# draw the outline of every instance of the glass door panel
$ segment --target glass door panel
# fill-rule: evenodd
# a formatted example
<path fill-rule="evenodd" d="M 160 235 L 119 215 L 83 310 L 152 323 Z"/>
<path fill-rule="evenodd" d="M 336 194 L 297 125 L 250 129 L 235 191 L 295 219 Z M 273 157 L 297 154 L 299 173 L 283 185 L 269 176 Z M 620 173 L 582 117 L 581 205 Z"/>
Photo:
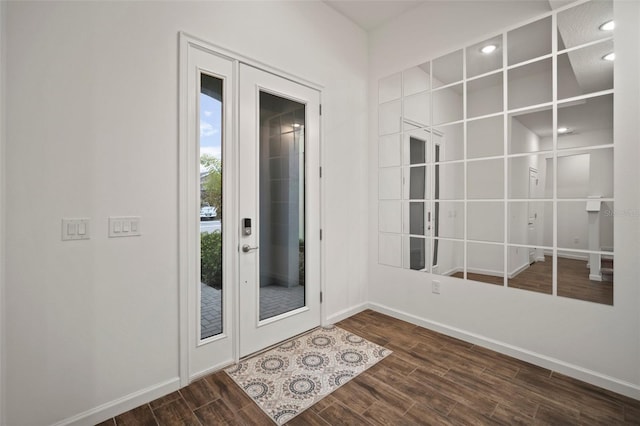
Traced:
<path fill-rule="evenodd" d="M 221 334 L 223 329 L 222 311 L 223 307 L 223 283 L 222 210 L 222 141 L 223 79 L 204 74 L 200 74 L 199 115 L 200 192 L 200 339 L 203 340 Z"/>
<path fill-rule="evenodd" d="M 298 102 L 261 91 L 259 95 L 260 109 L 260 129 L 259 134 L 260 166 L 259 200 L 260 204 L 259 221 L 261 225 L 260 234 L 260 284 L 259 288 L 260 320 L 264 320 L 305 306 L 305 181 L 305 105 Z"/>

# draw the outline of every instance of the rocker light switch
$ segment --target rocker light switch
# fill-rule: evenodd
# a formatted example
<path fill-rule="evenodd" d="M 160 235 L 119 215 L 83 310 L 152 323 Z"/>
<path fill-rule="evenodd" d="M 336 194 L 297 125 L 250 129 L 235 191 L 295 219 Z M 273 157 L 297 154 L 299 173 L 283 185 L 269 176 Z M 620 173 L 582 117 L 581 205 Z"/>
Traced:
<path fill-rule="evenodd" d="M 90 239 L 90 235 L 89 218 L 62 218 L 62 241 L 77 240 L 83 240 Z"/>
<path fill-rule="evenodd" d="M 110 216 L 109 219 L 109 238 L 118 237 L 140 236 L 140 224 L 141 218 L 138 216 Z"/>

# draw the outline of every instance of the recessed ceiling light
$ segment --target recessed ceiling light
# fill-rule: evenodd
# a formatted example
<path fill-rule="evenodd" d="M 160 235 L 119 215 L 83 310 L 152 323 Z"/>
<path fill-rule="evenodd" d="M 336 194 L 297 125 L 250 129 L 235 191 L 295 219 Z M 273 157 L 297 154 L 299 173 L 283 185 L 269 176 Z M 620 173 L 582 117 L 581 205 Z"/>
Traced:
<path fill-rule="evenodd" d="M 294 123 L 293 126 L 295 128 L 299 128 L 301 125 L 298 123 Z"/>
<path fill-rule="evenodd" d="M 599 29 L 603 31 L 610 31 L 614 30 L 615 26 L 615 22 L 612 20 L 610 20 L 600 25 Z"/>
<path fill-rule="evenodd" d="M 497 46 L 492 44 L 490 44 L 481 48 L 480 51 L 485 54 L 489 54 L 493 52 L 497 49 Z"/>
<path fill-rule="evenodd" d="M 558 134 L 566 134 L 572 132 L 570 131 L 572 130 L 567 127 L 559 127 L 557 130 Z"/>
<path fill-rule="evenodd" d="M 614 61 L 615 59 L 615 53 L 613 52 L 610 53 L 602 57 L 603 60 L 610 61 Z"/>

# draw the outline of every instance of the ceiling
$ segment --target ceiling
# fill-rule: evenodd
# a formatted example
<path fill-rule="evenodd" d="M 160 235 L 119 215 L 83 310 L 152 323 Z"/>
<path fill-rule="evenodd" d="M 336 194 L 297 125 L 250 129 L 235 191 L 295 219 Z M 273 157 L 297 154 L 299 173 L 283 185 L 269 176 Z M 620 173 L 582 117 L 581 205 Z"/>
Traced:
<path fill-rule="evenodd" d="M 349 19 L 364 30 L 369 31 L 383 24 L 416 7 L 435 0 L 322 0 L 328 5 Z M 547 0 L 552 10 L 575 0 Z M 457 1 L 455 0 L 438 0 L 441 1 Z"/>
<path fill-rule="evenodd" d="M 409 10 L 428 2 L 424 0 L 322 0 L 328 5 L 349 19 L 360 27 L 367 31 L 371 30 L 387 22 Z"/>

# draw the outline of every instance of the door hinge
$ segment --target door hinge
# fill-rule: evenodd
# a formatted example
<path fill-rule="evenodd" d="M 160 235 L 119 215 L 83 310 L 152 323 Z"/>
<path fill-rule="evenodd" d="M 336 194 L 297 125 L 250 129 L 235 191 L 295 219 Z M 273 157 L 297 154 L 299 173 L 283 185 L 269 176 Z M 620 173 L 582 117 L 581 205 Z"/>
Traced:
<path fill-rule="evenodd" d="M 323 293 L 321 290 L 320 295 L 320 303 L 323 303 Z"/>
<path fill-rule="evenodd" d="M 322 167 L 319 167 L 319 177 L 322 178 Z"/>
<path fill-rule="evenodd" d="M 320 230 L 320 240 L 322 240 L 323 236 L 323 232 L 321 228 Z"/>
<path fill-rule="evenodd" d="M 319 115 L 322 115 L 322 104 L 320 104 L 319 107 Z"/>

